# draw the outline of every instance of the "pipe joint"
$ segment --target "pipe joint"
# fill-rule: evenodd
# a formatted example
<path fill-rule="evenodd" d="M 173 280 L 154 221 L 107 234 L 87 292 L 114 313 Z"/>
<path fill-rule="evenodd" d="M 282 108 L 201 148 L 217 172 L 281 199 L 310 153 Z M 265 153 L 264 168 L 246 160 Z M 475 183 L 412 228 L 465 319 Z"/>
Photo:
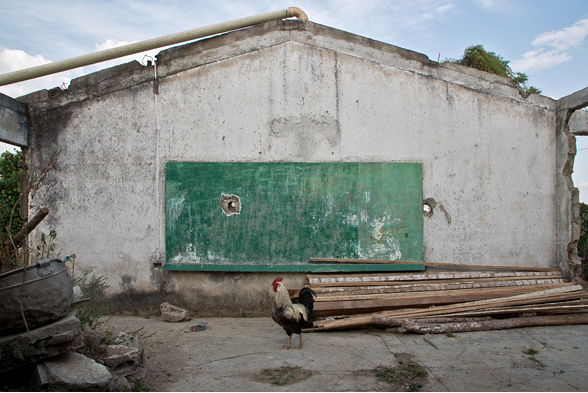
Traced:
<path fill-rule="evenodd" d="M 306 13 L 301 9 L 297 7 L 290 7 L 289 6 L 288 11 L 290 17 L 295 17 L 302 21 L 307 21 L 308 19 L 308 17 Z"/>

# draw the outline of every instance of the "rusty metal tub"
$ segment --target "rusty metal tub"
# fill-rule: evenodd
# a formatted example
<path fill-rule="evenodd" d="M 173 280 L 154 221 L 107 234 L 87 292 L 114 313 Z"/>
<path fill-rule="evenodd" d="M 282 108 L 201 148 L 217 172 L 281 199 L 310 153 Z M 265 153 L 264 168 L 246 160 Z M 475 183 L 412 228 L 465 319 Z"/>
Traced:
<path fill-rule="evenodd" d="M 26 267 L 26 274 L 24 268 L 15 269 L 0 275 L 0 335 L 9 334 L 25 329 L 22 314 L 24 314 L 29 329 L 60 318 L 66 314 L 73 301 L 73 287 L 65 265 L 60 259 L 40 259 L 38 263 Z M 21 310 L 21 297 L 22 299 L 22 313 Z"/>

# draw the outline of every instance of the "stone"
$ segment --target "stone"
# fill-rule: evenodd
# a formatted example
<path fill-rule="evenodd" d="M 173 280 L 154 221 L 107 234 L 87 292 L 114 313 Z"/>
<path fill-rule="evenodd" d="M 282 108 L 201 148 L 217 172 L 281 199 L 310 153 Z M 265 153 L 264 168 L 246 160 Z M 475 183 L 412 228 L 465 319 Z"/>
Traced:
<path fill-rule="evenodd" d="M 132 374 L 136 372 L 138 367 L 142 367 L 144 364 L 143 357 L 144 359 L 144 353 L 142 349 L 128 347 L 121 345 L 108 345 L 104 356 L 98 358 L 97 360 L 109 368 L 114 373 L 124 376 Z"/>
<path fill-rule="evenodd" d="M 160 305 L 161 317 L 164 320 L 168 322 L 179 322 L 184 320 L 187 318 L 188 314 L 187 310 L 174 306 L 166 302 L 165 302 Z"/>
<path fill-rule="evenodd" d="M 76 352 L 67 352 L 52 359 L 37 364 L 36 373 L 33 384 L 34 390 L 53 391 L 109 391 L 113 376 L 104 365 L 97 363 L 96 361 Z"/>
<path fill-rule="evenodd" d="M 109 391 L 114 392 L 128 392 L 133 390 L 132 387 L 133 385 L 124 377 L 115 373 L 113 375 L 112 373 L 112 378 L 109 383 Z"/>
<path fill-rule="evenodd" d="M 136 391 L 143 391 L 145 388 L 147 376 L 147 369 L 142 367 L 138 367 L 136 372 L 125 377 L 131 387 L 131 390 Z"/>
<path fill-rule="evenodd" d="M 79 285 L 75 285 L 77 286 L 73 287 L 73 293 L 74 297 L 73 298 L 73 302 L 76 302 L 83 298 L 83 293 Z"/>
<path fill-rule="evenodd" d="M 0 373 L 57 356 L 65 352 L 80 349 L 84 345 L 81 333 L 81 325 L 79 320 L 71 310 L 67 315 L 49 324 L 32 329 L 28 332 L 24 332 L 16 334 L 0 337 Z"/>
<path fill-rule="evenodd" d="M 85 324 L 82 328 L 82 332 L 84 347 L 77 351 L 78 352 L 95 359 L 99 357 L 104 355 L 106 351 L 106 335 L 103 331 L 92 330 Z"/>

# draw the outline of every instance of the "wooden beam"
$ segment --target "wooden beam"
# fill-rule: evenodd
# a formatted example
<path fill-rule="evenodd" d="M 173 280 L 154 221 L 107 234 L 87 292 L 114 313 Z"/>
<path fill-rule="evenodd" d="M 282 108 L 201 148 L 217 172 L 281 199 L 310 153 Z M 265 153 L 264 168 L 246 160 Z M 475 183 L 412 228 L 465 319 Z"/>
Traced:
<path fill-rule="evenodd" d="M 588 324 L 588 313 L 578 313 L 575 314 L 540 316 L 521 317 L 506 319 L 496 319 L 484 321 L 455 322 L 451 323 L 430 323 L 408 319 L 400 320 L 377 316 L 373 318 L 373 324 L 388 326 L 401 326 L 408 332 L 422 334 L 436 334 L 450 332 L 482 331 L 524 327 L 537 326 L 550 326 L 580 324 Z"/>
<path fill-rule="evenodd" d="M 515 279 L 488 280 L 484 279 L 479 281 L 474 279 L 454 280 L 437 280 L 421 281 L 409 283 L 393 283 L 393 285 L 359 286 L 329 287 L 312 287 L 318 295 L 322 297 L 341 296 L 354 296 L 372 294 L 394 293 L 401 292 L 410 292 L 433 291 L 467 289 L 505 287 L 556 284 L 565 282 L 563 278 L 554 278 L 536 279 L 532 277 L 527 279 Z"/>
<path fill-rule="evenodd" d="M 474 272 L 434 272 L 412 273 L 394 273 L 364 274 L 360 275 L 356 274 L 318 275 L 307 274 L 307 282 L 310 287 L 327 286 L 342 286 L 365 285 L 378 285 L 375 283 L 386 283 L 408 281 L 443 280 L 460 279 L 499 278 L 508 277 L 553 276 L 562 277 L 559 271 L 534 272 L 526 271 L 506 271 L 502 272 L 490 271 L 478 271 Z"/>
<path fill-rule="evenodd" d="M 377 316 L 381 316 L 391 318 L 412 318 L 420 316 L 446 315 L 450 313 L 478 310 L 508 306 L 537 304 L 578 299 L 588 299 L 588 293 L 579 285 L 575 285 L 567 287 L 559 288 L 550 290 L 535 292 L 504 298 L 483 300 L 457 304 L 451 304 L 432 308 L 408 310 L 402 309 L 391 311 L 382 311 L 375 314 Z M 373 314 L 366 314 L 358 316 L 352 316 L 341 319 L 329 321 L 315 321 L 315 330 L 322 330 L 348 328 L 368 326 L 372 323 L 372 318 Z"/>
<path fill-rule="evenodd" d="M 486 298 L 512 296 L 516 294 L 528 293 L 575 285 L 571 283 L 560 283 L 558 284 L 548 284 L 544 285 L 497 287 L 485 288 L 475 288 L 451 290 L 411 291 L 406 291 L 391 293 L 381 293 L 358 295 L 323 296 L 325 294 L 317 294 L 316 302 L 343 302 L 348 301 L 363 302 L 368 300 L 395 299 L 405 298 L 407 299 L 424 298 L 433 300 L 439 298 L 444 299 L 451 303 L 453 298 L 464 298 L 471 297 Z"/>
<path fill-rule="evenodd" d="M 354 259 L 332 258 L 309 258 L 309 262 L 314 263 L 353 263 L 386 264 L 394 264 L 398 263 L 403 264 L 423 264 L 424 266 L 435 267 L 440 267 L 476 269 L 486 269 L 507 270 L 530 271 L 561 271 L 557 268 L 522 267 L 514 266 L 499 266 L 477 265 L 446 263 L 421 262 L 405 261 L 398 261 L 375 259 Z"/>

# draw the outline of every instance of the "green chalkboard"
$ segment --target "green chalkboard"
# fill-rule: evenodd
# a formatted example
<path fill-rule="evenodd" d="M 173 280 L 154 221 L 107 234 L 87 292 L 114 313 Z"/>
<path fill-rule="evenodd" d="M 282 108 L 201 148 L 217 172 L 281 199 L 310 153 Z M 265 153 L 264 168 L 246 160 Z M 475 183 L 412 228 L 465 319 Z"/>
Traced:
<path fill-rule="evenodd" d="M 168 264 L 267 265 L 286 265 L 307 262 L 309 257 L 330 258 L 378 259 L 421 261 L 423 242 L 422 215 L 422 165 L 418 163 L 360 163 L 356 162 L 316 163 L 173 162 L 166 164 L 166 255 Z"/>

